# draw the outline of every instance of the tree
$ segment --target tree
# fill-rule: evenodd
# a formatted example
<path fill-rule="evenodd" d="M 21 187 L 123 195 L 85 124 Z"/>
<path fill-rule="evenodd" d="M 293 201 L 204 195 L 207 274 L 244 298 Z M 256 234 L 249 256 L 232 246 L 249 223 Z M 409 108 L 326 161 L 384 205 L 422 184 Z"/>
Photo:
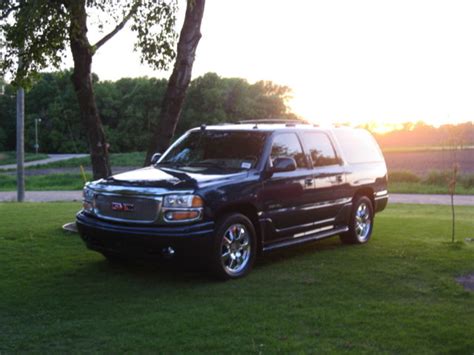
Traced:
<path fill-rule="evenodd" d="M 250 84 L 245 79 L 220 77 L 214 73 L 208 73 L 192 80 L 188 88 L 179 121 L 176 130 L 175 137 L 189 129 L 204 124 L 219 124 L 225 122 L 236 122 L 241 120 L 273 117 L 294 118 L 286 105 L 286 99 L 290 93 L 286 87 L 282 86 L 273 93 L 262 85 Z M 141 151 L 145 152 L 151 139 L 154 120 L 159 115 L 168 80 L 152 78 L 123 78 L 116 81 L 101 81 L 93 73 L 92 80 L 94 93 L 98 109 L 107 139 L 111 146 L 110 153 Z M 41 118 L 40 135 L 40 145 L 43 152 L 79 153 L 87 150 L 87 142 L 86 131 L 81 123 L 78 104 L 71 78 L 72 70 L 40 73 L 34 84 L 26 94 L 25 100 L 28 104 L 25 108 L 25 150 L 34 150 L 34 118 Z M 0 96 L 0 150 L 15 150 L 15 145 L 15 104 L 15 88 L 8 83 L 5 87 L 5 95 Z"/>
<path fill-rule="evenodd" d="M 124 28 L 128 22 L 132 22 L 131 29 L 137 33 L 136 48 L 141 50 L 142 60 L 158 68 L 166 68 L 169 62 L 174 56 L 176 0 L 165 1 L 153 0 L 37 0 L 3 0 L 0 5 L 0 28 L 5 35 L 6 51 L 6 60 L 1 64 L 2 72 L 9 70 L 14 76 L 14 84 L 28 86 L 40 70 L 52 65 L 56 67 L 60 65 L 66 48 L 70 48 L 74 63 L 72 78 L 79 106 L 81 121 L 86 129 L 94 178 L 106 177 L 111 174 L 108 156 L 108 145 L 95 100 L 92 79 L 92 59 L 97 50 Z M 111 24 L 111 29 L 95 44 L 90 43 L 88 35 L 88 11 L 99 13 L 97 19 L 100 28 Z M 18 57 L 22 59 L 22 66 L 16 70 Z"/>
<path fill-rule="evenodd" d="M 191 79 L 192 69 L 195 57 L 196 50 L 201 36 L 200 28 L 204 12 L 205 0 L 188 0 L 184 23 L 180 34 L 177 51 L 177 55 L 173 71 L 163 100 L 158 123 L 154 131 L 147 153 L 145 160 L 145 165 L 149 164 L 153 154 L 157 152 L 163 152 L 170 144 L 174 135 L 183 105 L 184 98 Z"/>

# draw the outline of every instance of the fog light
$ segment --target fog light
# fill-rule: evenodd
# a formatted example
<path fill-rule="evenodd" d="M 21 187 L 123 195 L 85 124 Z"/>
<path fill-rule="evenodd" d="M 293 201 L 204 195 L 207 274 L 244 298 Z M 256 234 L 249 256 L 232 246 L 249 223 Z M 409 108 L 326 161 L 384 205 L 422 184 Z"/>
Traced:
<path fill-rule="evenodd" d="M 87 201 L 83 201 L 83 209 L 88 212 L 92 212 L 93 210 L 93 204 Z"/>
<path fill-rule="evenodd" d="M 174 256 L 175 252 L 175 250 L 171 247 L 167 247 L 162 250 L 162 252 L 166 259 L 167 258 L 172 258 Z"/>
<path fill-rule="evenodd" d="M 165 219 L 171 221 L 176 221 L 191 220 L 195 219 L 199 217 L 200 213 L 199 211 L 167 211 L 165 214 Z"/>

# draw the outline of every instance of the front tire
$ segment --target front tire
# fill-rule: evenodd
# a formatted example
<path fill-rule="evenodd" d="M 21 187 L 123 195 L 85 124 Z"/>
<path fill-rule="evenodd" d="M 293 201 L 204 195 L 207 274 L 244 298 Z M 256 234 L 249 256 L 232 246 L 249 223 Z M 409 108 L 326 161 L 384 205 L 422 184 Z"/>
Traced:
<path fill-rule="evenodd" d="M 120 265 L 128 263 L 130 261 L 127 258 L 117 254 L 106 252 L 105 252 L 100 253 L 104 256 L 108 263 L 109 263 L 113 265 Z"/>
<path fill-rule="evenodd" d="M 240 278 L 248 274 L 252 270 L 256 255 L 256 234 L 255 229 L 251 221 L 246 216 L 236 213 L 223 216 L 218 222 L 215 235 L 213 249 L 210 262 L 211 270 L 215 276 L 224 280 Z"/>
<path fill-rule="evenodd" d="M 359 196 L 354 200 L 354 204 L 349 223 L 349 231 L 340 235 L 341 241 L 346 244 L 366 244 L 370 239 L 372 234 L 374 214 L 371 200 L 366 196 Z"/>

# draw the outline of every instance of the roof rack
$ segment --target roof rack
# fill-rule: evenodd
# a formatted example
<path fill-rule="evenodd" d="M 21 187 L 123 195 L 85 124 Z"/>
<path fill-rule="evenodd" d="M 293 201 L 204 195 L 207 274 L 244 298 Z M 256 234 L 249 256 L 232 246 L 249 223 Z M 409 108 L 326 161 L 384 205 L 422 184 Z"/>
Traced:
<path fill-rule="evenodd" d="M 308 122 L 300 120 L 292 119 L 255 119 L 253 120 L 246 120 L 240 121 L 237 123 L 242 124 L 284 124 L 288 126 L 293 126 L 297 124 L 309 124 Z"/>

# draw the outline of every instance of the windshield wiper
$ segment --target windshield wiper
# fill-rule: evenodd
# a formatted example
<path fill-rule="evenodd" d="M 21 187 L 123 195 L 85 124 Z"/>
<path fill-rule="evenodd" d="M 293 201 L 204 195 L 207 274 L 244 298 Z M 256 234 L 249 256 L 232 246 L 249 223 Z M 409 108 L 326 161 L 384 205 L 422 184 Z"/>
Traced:
<path fill-rule="evenodd" d="M 229 168 L 224 165 L 224 166 L 221 164 L 213 162 L 196 162 L 188 164 L 188 166 L 207 167 L 211 167 L 221 169 L 227 169 Z"/>
<path fill-rule="evenodd" d="M 170 166 L 179 167 L 183 166 L 183 164 L 171 161 L 166 161 L 164 162 L 156 163 L 155 166 Z"/>

